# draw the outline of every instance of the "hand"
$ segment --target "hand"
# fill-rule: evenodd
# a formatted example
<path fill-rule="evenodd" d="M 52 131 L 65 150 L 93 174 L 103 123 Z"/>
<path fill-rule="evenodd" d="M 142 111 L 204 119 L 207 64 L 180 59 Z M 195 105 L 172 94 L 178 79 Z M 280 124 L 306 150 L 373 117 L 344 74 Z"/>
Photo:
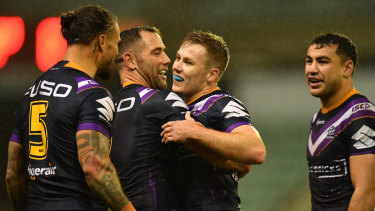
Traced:
<path fill-rule="evenodd" d="M 122 210 L 123 211 L 136 211 L 136 210 L 130 201 L 129 202 Z"/>
<path fill-rule="evenodd" d="M 199 132 L 199 127 L 203 127 L 202 124 L 201 124 L 197 122 L 190 116 L 190 112 L 186 112 L 185 116 L 185 120 L 177 121 L 172 121 L 168 122 L 162 126 L 163 132 L 162 130 L 161 136 L 163 136 L 162 142 L 165 143 L 172 142 L 183 143 L 187 142 L 192 135 L 193 133 L 197 133 L 198 130 Z"/>
<path fill-rule="evenodd" d="M 252 167 L 251 165 L 241 164 L 229 160 L 225 160 L 219 159 L 211 164 L 219 168 L 224 170 L 235 171 L 240 179 L 242 178 L 249 173 Z"/>
<path fill-rule="evenodd" d="M 242 178 L 249 173 L 252 167 L 251 165 L 243 165 L 241 169 L 239 170 L 238 168 L 237 173 L 237 174 L 240 179 Z"/>

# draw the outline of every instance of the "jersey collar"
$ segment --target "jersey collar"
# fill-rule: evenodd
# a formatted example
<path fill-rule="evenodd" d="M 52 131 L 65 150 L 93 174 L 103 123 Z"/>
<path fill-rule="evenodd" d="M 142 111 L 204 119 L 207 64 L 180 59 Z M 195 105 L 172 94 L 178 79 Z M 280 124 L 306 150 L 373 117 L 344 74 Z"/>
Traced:
<path fill-rule="evenodd" d="M 340 106 L 341 105 L 348 99 L 352 96 L 356 94 L 359 94 L 359 91 L 355 90 L 355 88 L 354 88 L 348 92 L 344 97 L 337 102 L 331 106 L 327 108 L 322 106 L 321 108 L 321 112 L 324 114 L 325 114 L 334 109 Z"/>
<path fill-rule="evenodd" d="M 132 81 L 126 81 L 128 82 L 124 82 L 122 85 L 123 88 L 130 85 L 135 84 L 139 84 L 140 85 L 142 84 Z"/>
<path fill-rule="evenodd" d="M 88 75 L 90 76 L 82 67 L 74 62 L 68 61 L 68 63 L 67 63 L 63 66 L 73 68 L 83 72 Z"/>
<path fill-rule="evenodd" d="M 212 92 L 217 91 L 215 90 L 220 90 L 220 88 L 218 87 L 214 87 L 214 88 L 206 92 L 201 94 L 201 95 L 190 101 L 185 104 L 188 105 L 189 105 L 201 97 Z"/>

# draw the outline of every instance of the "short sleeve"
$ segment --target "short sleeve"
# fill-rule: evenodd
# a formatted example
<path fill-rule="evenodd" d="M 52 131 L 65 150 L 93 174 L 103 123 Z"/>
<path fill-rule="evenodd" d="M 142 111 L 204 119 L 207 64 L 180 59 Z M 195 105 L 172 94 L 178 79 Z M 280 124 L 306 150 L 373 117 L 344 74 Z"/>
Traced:
<path fill-rule="evenodd" d="M 242 103 L 235 99 L 230 97 L 226 97 L 226 98 L 218 100 L 219 101 L 215 102 L 216 106 L 215 105 L 216 111 L 213 113 L 216 113 L 218 119 L 215 120 L 216 123 L 219 130 L 227 132 L 230 132 L 236 128 L 243 125 L 252 125 L 250 116 L 247 110 L 242 104 Z"/>
<path fill-rule="evenodd" d="M 188 108 L 182 99 L 176 94 L 172 92 L 169 92 L 165 99 L 166 110 L 165 111 L 166 117 L 166 121 L 170 121 L 183 120 L 185 119 L 185 114 L 188 110 Z"/>
<path fill-rule="evenodd" d="M 78 124 L 77 131 L 86 130 L 92 130 L 100 132 L 109 138 L 110 138 L 110 130 L 111 124 L 113 117 L 114 107 L 113 102 L 111 98 L 105 89 L 101 88 L 93 88 L 85 91 L 78 94 L 81 101 L 79 105 L 78 112 L 79 110 L 78 119 Z"/>
<path fill-rule="evenodd" d="M 349 152 L 352 157 L 352 155 L 369 154 L 375 154 L 375 116 L 371 117 L 365 117 L 354 120 L 348 129 L 348 136 L 350 137 L 349 144 Z"/>

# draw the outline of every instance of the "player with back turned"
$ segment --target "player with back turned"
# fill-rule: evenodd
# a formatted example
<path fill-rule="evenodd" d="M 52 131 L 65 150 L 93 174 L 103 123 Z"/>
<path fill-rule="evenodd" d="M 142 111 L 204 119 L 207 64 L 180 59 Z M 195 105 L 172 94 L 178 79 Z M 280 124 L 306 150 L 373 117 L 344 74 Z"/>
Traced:
<path fill-rule="evenodd" d="M 25 94 L 15 114 L 16 125 L 9 143 L 8 165 L 6 179 L 8 192 L 15 210 L 107 210 L 107 205 L 113 210 L 134 210 L 122 190 L 116 171 L 109 157 L 110 139 L 110 126 L 113 115 L 113 103 L 107 90 L 98 84 L 93 78 L 98 76 L 104 79 L 109 78 L 114 60 L 118 53 L 119 29 L 116 17 L 106 10 L 98 6 L 85 6 L 61 15 L 61 31 L 68 44 L 67 50 L 63 60 L 59 62 L 38 78 Z"/>
<path fill-rule="evenodd" d="M 353 75 L 357 60 L 357 52 L 355 44 L 346 36 L 334 32 L 317 36 L 310 44 L 307 51 L 305 69 L 306 78 L 311 95 L 320 98 L 322 107 L 314 116 L 311 122 L 311 126 L 307 149 L 307 156 L 311 194 L 312 211 L 327 210 L 372 211 L 375 206 L 375 108 L 373 103 L 355 89 L 353 83 Z"/>

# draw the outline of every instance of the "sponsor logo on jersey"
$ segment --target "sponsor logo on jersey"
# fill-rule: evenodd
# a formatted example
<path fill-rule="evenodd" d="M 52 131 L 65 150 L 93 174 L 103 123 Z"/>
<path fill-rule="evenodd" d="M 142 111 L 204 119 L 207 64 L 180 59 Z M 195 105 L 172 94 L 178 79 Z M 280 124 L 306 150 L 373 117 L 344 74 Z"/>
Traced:
<path fill-rule="evenodd" d="M 141 104 L 142 104 L 154 94 L 158 92 L 160 90 L 158 90 L 144 87 L 140 87 L 142 88 L 137 89 L 137 91 L 141 99 Z"/>
<path fill-rule="evenodd" d="M 229 114 L 226 114 L 225 118 L 236 117 L 246 117 L 250 118 L 248 113 L 246 111 L 243 106 L 242 106 L 236 102 L 232 101 L 230 101 L 224 108 L 222 111 L 224 113 L 228 112 L 227 113 Z"/>
<path fill-rule="evenodd" d="M 332 125 L 323 131 L 319 131 L 317 134 L 310 130 L 310 134 L 308 144 L 308 151 L 311 156 L 315 156 L 319 154 L 324 147 L 328 144 L 331 139 L 335 137 L 335 132 L 333 129 L 337 127 L 340 128 L 340 126 L 344 122 L 348 122 L 352 118 L 357 118 L 362 116 L 362 114 L 357 112 L 364 110 L 366 110 L 371 113 L 371 112 L 375 112 L 375 107 L 370 103 L 366 103 L 368 102 L 362 103 L 362 102 L 354 105 L 347 109 L 335 122 L 329 124 Z M 359 147 L 360 143 L 359 143 L 355 146 Z M 367 138 L 365 137 L 360 140 L 362 141 L 364 140 L 361 140 Z M 367 136 L 371 137 L 374 135 L 369 135 Z M 359 138 L 357 139 L 354 138 L 352 139 L 359 140 Z M 339 132 L 342 129 L 338 129 Z M 316 116 L 315 114 L 314 118 L 314 120 Z M 314 135 L 319 135 L 315 137 Z M 365 144 L 369 144 L 371 143 L 367 143 Z M 358 117 L 354 116 L 357 115 Z M 368 134 L 370 133 L 365 133 Z M 362 145 L 365 146 L 367 145 Z"/>
<path fill-rule="evenodd" d="M 188 108 L 182 99 L 176 94 L 172 92 L 170 92 L 166 98 L 165 101 L 176 101 L 174 102 L 173 102 L 172 107 L 181 107 L 186 109 L 187 111 L 188 109 Z"/>
<path fill-rule="evenodd" d="M 352 137 L 352 139 L 357 140 L 357 142 L 355 142 L 353 146 L 357 149 L 362 149 L 369 148 L 375 146 L 375 131 L 365 125 L 363 125 Z"/>
<path fill-rule="evenodd" d="M 35 176 L 42 176 L 55 175 L 56 173 L 56 166 L 52 166 L 43 168 L 34 168 L 29 164 L 28 168 L 27 169 L 30 176 L 35 179 Z"/>
<path fill-rule="evenodd" d="M 127 98 L 123 99 L 117 103 L 115 105 L 117 109 L 116 112 L 120 112 L 129 110 L 134 107 L 135 101 L 135 97 L 129 97 L 131 98 Z"/>
<path fill-rule="evenodd" d="M 313 174 L 319 178 L 327 178 L 342 177 L 347 175 L 347 163 L 345 159 L 340 159 L 342 160 L 333 160 L 328 162 L 321 165 L 309 165 L 309 170 L 310 174 Z"/>
<path fill-rule="evenodd" d="M 326 139 L 333 139 L 335 136 L 335 132 L 336 128 L 333 126 L 332 126 L 328 128 Z"/>
<path fill-rule="evenodd" d="M 356 105 L 352 107 L 352 112 L 355 112 L 360 110 L 364 110 L 370 108 L 370 104 L 366 102 L 367 103 L 362 103 L 356 104 Z"/>
<path fill-rule="evenodd" d="M 90 78 L 86 77 L 80 77 L 76 78 L 77 83 L 78 81 L 77 88 L 77 94 L 85 90 L 93 88 L 103 88 L 103 87 L 99 85 L 96 81 Z"/>
<path fill-rule="evenodd" d="M 316 122 L 316 126 L 323 125 L 325 122 L 325 120 L 317 120 Z"/>
<path fill-rule="evenodd" d="M 72 85 L 71 87 L 70 85 L 61 83 L 57 84 L 55 82 L 51 82 L 46 80 L 42 80 L 44 81 L 39 81 L 39 83 L 32 86 L 29 89 L 25 94 L 26 95 L 30 95 L 30 97 L 35 97 L 37 94 L 46 96 L 61 97 L 67 97 L 72 89 Z"/>
<path fill-rule="evenodd" d="M 102 114 L 98 116 L 108 122 L 111 122 L 113 118 L 114 106 L 113 102 L 111 98 L 107 96 L 107 97 L 101 99 L 95 100 L 103 106 L 96 109 Z"/>

